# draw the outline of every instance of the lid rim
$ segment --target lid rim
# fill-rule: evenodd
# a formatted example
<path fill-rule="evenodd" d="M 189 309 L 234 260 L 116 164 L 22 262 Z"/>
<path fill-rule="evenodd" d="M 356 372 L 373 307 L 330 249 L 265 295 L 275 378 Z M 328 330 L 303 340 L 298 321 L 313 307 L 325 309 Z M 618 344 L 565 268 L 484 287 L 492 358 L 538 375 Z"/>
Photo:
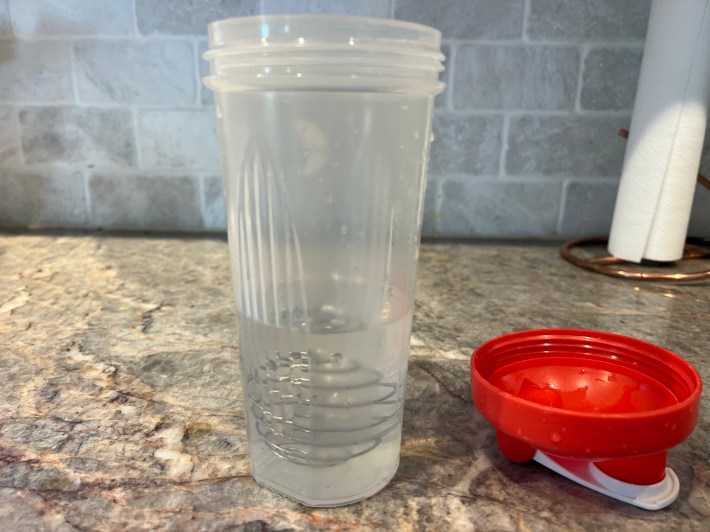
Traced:
<path fill-rule="evenodd" d="M 440 41 L 441 37 L 441 32 L 437 29 L 426 25 L 408 21 L 383 18 L 348 15 L 308 14 L 283 14 L 263 15 L 258 15 L 239 17 L 231 17 L 224 19 L 216 20 L 208 24 L 208 30 L 210 35 L 221 26 L 243 24 L 285 21 L 321 21 L 319 20 L 334 22 L 338 21 L 349 22 L 359 22 L 368 23 L 373 26 L 377 26 L 416 30 L 423 34 L 428 34 Z"/>

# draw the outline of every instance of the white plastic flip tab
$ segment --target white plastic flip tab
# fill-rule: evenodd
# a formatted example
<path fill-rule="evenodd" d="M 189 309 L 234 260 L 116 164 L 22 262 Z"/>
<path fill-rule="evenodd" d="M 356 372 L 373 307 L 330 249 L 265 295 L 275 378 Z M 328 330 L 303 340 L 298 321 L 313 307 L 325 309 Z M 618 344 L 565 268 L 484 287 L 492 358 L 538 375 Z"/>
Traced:
<path fill-rule="evenodd" d="M 666 474 L 663 480 L 655 484 L 649 485 L 637 485 L 620 481 L 608 475 L 602 471 L 592 462 L 554 456 L 538 450 L 532 458 L 537 462 L 560 474 L 565 477 L 593 490 L 623 502 L 648 510 L 658 510 L 666 507 L 675 501 L 679 493 L 679 482 L 677 476 L 670 468 L 666 468 Z"/>

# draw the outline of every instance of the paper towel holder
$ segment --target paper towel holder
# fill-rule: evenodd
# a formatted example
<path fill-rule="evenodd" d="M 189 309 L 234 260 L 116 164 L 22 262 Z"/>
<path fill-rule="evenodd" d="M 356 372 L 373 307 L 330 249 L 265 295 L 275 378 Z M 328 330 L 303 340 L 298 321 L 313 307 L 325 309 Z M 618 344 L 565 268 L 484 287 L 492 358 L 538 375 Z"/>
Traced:
<path fill-rule="evenodd" d="M 573 248 L 595 245 L 602 245 L 608 243 L 608 237 L 604 236 L 584 238 L 567 241 L 561 248 L 561 255 L 564 260 L 587 270 L 614 277 L 655 282 L 694 282 L 706 280 L 710 280 L 710 270 L 703 270 L 687 272 L 669 272 L 663 273 L 652 271 L 628 271 L 617 265 L 624 264 L 632 264 L 622 259 L 607 255 L 598 257 L 582 258 L 572 252 Z M 710 249 L 703 246 L 686 241 L 681 260 L 688 260 L 710 258 Z M 710 179 L 698 173 L 697 182 L 710 190 Z M 629 135 L 629 130 L 620 128 L 618 135 L 626 140 Z"/>

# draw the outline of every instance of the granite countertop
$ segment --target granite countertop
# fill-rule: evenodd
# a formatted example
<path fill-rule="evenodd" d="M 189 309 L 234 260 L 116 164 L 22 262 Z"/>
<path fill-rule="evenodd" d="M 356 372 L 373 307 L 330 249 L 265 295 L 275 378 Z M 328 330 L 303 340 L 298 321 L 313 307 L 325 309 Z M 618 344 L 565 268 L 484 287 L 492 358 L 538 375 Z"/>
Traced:
<path fill-rule="evenodd" d="M 511 464 L 497 450 L 494 433 L 471 403 L 468 360 L 471 351 L 487 339 L 512 331 L 540 327 L 583 327 L 618 332 L 659 344 L 680 354 L 694 365 L 705 382 L 710 383 L 709 283 L 681 286 L 636 283 L 604 277 L 575 268 L 558 258 L 558 244 L 472 243 L 428 243 L 422 246 L 400 466 L 389 487 L 364 502 L 335 509 L 307 509 L 258 485 L 250 478 L 238 368 L 235 321 L 225 240 L 219 238 L 14 234 L 0 233 L 0 524 L 4 530 L 224 529 L 443 530 L 594 530 L 626 528 L 638 530 L 702 530 L 710 521 L 710 398 L 704 394 L 699 424 L 692 436 L 669 453 L 668 462 L 681 480 L 680 498 L 664 511 L 648 512 L 601 496 L 534 464 Z"/>

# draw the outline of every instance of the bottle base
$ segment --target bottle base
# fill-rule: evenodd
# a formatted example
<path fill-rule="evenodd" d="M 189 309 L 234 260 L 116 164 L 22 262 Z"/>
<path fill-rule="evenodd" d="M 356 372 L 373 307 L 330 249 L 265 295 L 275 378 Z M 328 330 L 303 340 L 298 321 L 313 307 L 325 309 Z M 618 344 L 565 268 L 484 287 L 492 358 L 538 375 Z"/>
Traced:
<path fill-rule="evenodd" d="M 366 499 L 374 495 L 386 487 L 394 476 L 399 466 L 399 461 L 398 459 L 393 469 L 377 483 L 360 492 L 348 496 L 329 499 L 307 497 L 303 494 L 280 485 L 272 481 L 254 476 L 255 481 L 260 485 L 278 493 L 298 503 L 308 507 L 322 508 L 343 506 L 356 503 Z"/>

